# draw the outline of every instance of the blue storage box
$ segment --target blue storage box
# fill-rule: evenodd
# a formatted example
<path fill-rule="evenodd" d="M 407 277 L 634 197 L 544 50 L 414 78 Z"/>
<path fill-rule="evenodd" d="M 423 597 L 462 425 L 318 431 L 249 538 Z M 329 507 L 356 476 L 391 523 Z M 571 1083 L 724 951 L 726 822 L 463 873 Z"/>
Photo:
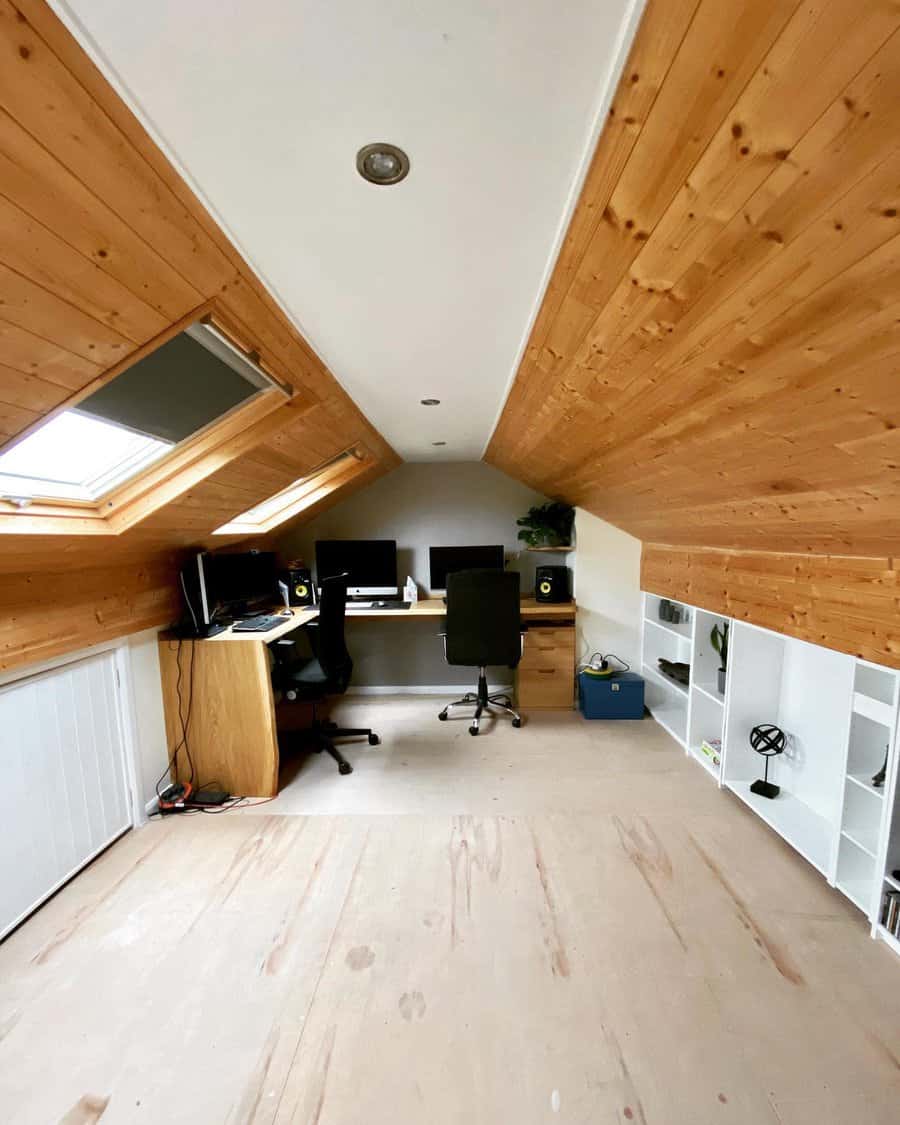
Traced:
<path fill-rule="evenodd" d="M 583 672 L 579 675 L 579 707 L 586 719 L 642 719 L 644 715 L 644 679 L 634 672 L 620 672 L 608 677 L 599 677 Z"/>

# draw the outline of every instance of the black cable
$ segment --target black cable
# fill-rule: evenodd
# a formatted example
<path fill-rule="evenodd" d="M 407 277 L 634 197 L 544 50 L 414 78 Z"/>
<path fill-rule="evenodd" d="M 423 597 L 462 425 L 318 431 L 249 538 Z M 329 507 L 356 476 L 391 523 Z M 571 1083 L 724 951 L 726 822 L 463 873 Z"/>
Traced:
<path fill-rule="evenodd" d="M 194 665 L 195 655 L 192 643 L 189 671 L 189 689 L 187 717 L 184 713 L 183 684 L 184 671 L 182 661 L 183 640 L 177 640 L 176 664 L 177 668 L 176 693 L 178 701 L 178 712 L 181 729 L 181 739 L 173 749 L 166 768 L 157 780 L 155 788 L 157 799 L 161 797 L 160 786 L 167 777 L 171 778 L 173 767 L 177 767 L 178 753 L 184 748 L 189 767 L 189 783 L 194 783 L 194 764 L 190 751 L 188 735 L 192 713 L 194 681 Z"/>

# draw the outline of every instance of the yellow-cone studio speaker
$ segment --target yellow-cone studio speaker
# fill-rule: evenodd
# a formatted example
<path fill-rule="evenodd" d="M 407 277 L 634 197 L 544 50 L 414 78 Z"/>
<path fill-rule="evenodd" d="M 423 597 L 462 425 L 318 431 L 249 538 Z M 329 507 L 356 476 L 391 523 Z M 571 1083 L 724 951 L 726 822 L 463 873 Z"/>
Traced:
<path fill-rule="evenodd" d="M 561 603 L 570 601 L 569 584 L 569 572 L 566 566 L 538 566 L 535 572 L 535 598 L 537 602 L 552 603 Z"/>
<path fill-rule="evenodd" d="M 310 569 L 303 567 L 291 567 L 284 574 L 282 579 L 288 587 L 289 605 L 294 606 L 309 606 L 315 604 L 315 593 Z"/>

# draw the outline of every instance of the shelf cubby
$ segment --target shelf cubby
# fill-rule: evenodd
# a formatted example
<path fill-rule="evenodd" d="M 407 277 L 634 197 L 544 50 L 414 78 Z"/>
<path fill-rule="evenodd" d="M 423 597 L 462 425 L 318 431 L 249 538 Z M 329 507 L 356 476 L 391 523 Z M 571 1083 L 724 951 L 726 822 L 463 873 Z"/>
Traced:
<path fill-rule="evenodd" d="M 689 641 L 692 637 L 693 623 L 693 609 L 683 604 L 670 599 L 664 599 L 656 595 L 646 594 L 644 600 L 644 619 L 646 623 L 655 626 L 664 631 L 672 633 Z M 681 611 L 681 620 L 677 623 L 662 620 L 659 615 L 660 602 L 667 600 Z"/>
<path fill-rule="evenodd" d="M 830 868 L 833 828 L 830 822 L 803 801 L 784 791 L 774 801 L 750 792 L 751 782 L 726 779 L 725 785 L 798 851 L 811 864 L 827 876 Z"/>
<path fill-rule="evenodd" d="M 718 780 L 721 774 L 721 749 L 716 762 L 701 750 L 702 741 L 723 740 L 724 706 L 722 702 L 705 691 L 698 684 L 692 683 L 689 728 L 689 748 L 691 753 L 702 766 L 714 777 Z"/>
<path fill-rule="evenodd" d="M 724 782 L 828 878 L 832 878 L 840 818 L 850 699 L 853 682 L 853 659 L 849 656 L 736 621 L 731 639 L 729 705 L 726 724 Z M 749 792 L 753 780 L 764 777 L 765 761 L 749 745 L 752 728 L 768 722 L 780 727 L 788 737 L 785 752 L 769 760 L 769 780 L 780 786 L 780 794 L 772 800 Z"/>

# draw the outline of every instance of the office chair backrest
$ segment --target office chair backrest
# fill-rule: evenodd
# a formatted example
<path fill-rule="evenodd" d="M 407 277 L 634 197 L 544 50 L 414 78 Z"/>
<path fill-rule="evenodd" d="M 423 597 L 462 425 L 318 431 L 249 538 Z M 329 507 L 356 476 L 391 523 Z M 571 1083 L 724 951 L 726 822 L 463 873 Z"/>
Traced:
<path fill-rule="evenodd" d="M 446 650 L 448 663 L 473 667 L 500 665 L 517 666 L 521 654 L 521 638 L 520 577 L 517 572 L 507 572 L 494 569 L 479 569 L 450 573 L 447 578 Z"/>
<path fill-rule="evenodd" d="M 317 657 L 329 681 L 329 687 L 339 693 L 345 691 L 350 681 L 353 665 L 345 640 L 345 616 L 348 582 L 347 575 L 325 578 L 321 585 L 321 598 L 319 603 Z"/>

